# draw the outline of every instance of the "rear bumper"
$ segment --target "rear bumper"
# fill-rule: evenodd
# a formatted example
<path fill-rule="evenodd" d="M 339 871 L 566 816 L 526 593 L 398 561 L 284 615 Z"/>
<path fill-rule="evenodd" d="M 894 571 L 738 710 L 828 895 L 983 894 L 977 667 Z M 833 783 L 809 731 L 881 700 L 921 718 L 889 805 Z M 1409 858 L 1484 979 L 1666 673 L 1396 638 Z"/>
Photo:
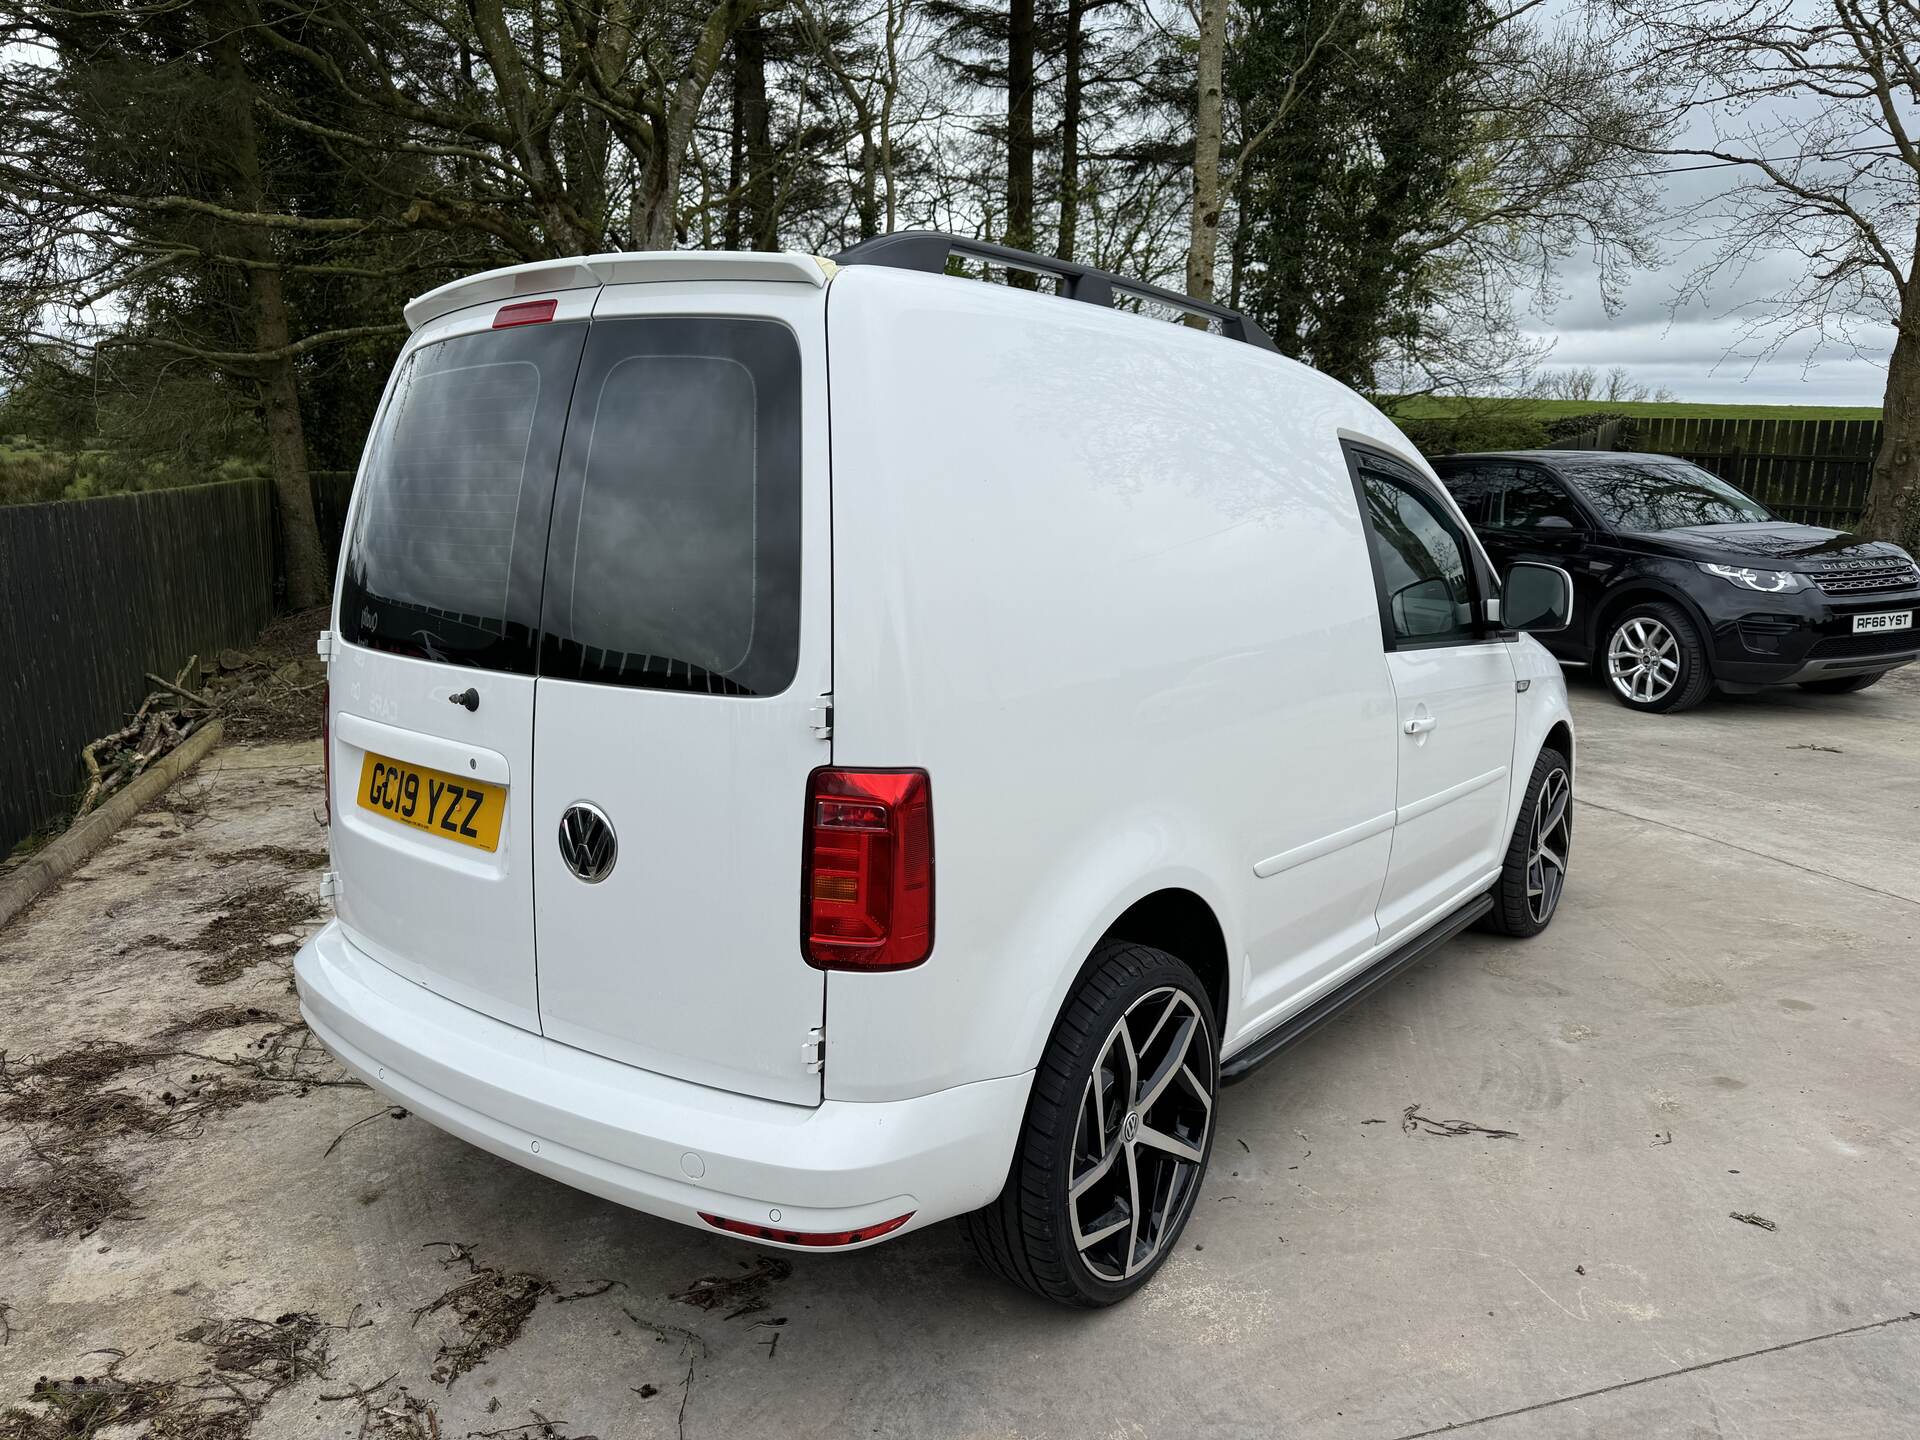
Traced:
<path fill-rule="evenodd" d="M 965 1085 L 908 1100 L 870 1103 L 831 1100 L 811 1108 L 742 1096 L 639 1070 L 520 1030 L 437 996 L 363 956 L 332 922 L 301 948 L 294 965 L 303 1016 L 318 1038 L 355 1075 L 437 1126 L 503 1158 L 603 1198 L 716 1234 L 699 1213 L 795 1231 L 847 1231 L 913 1212 L 895 1236 L 985 1204 L 997 1194 L 1007 1172 L 1029 1092 L 1031 1073 Z"/>

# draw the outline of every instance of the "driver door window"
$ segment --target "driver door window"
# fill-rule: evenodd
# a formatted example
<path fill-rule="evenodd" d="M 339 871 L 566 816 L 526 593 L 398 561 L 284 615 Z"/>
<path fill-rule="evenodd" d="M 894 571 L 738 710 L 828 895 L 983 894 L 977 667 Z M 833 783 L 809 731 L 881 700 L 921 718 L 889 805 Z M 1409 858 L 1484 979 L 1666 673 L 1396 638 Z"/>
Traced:
<path fill-rule="evenodd" d="M 1363 464 L 1358 474 L 1368 510 L 1369 528 L 1385 626 L 1395 648 L 1470 643 L 1475 637 L 1472 583 L 1466 541 L 1440 503 L 1414 482 L 1391 475 L 1374 465 Z"/>

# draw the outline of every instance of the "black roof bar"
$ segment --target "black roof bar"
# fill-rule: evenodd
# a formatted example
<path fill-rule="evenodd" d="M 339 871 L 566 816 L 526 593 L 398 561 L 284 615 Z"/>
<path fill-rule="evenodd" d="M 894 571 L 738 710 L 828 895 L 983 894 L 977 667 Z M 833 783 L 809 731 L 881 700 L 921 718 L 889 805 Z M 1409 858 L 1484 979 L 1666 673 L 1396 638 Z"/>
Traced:
<path fill-rule="evenodd" d="M 1110 309 L 1116 293 L 1144 298 L 1190 313 L 1219 320 L 1226 337 L 1277 352 L 1277 347 L 1260 326 L 1240 312 L 1189 297 L 1164 288 L 1118 276 L 1075 262 L 934 231 L 901 231 L 863 241 L 833 257 L 835 265 L 877 265 L 944 275 L 949 257 L 954 255 L 1055 277 L 1061 296 Z"/>

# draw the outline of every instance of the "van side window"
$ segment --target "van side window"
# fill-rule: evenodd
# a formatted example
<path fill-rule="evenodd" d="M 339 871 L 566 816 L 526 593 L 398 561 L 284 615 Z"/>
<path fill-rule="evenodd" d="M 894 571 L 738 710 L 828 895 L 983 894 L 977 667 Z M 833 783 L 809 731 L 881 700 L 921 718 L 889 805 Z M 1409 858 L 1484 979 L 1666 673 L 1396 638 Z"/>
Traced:
<path fill-rule="evenodd" d="M 1363 462 L 1358 479 L 1365 500 L 1384 617 L 1395 643 L 1409 645 L 1464 643 L 1474 640 L 1473 595 L 1465 542 L 1439 502 L 1418 485 Z"/>
<path fill-rule="evenodd" d="M 772 321 L 715 317 L 644 317 L 596 322 L 581 360 L 555 499 L 541 622 L 543 677 L 722 695 L 766 696 L 786 690 L 797 668 L 801 551 L 800 366 L 798 345 L 790 330 Z"/>

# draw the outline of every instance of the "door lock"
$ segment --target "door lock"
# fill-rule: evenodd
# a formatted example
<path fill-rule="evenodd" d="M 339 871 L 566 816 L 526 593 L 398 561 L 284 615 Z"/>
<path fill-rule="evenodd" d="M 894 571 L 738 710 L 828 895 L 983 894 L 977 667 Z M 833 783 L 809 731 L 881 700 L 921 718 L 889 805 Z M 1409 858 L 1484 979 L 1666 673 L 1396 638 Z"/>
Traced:
<path fill-rule="evenodd" d="M 1410 736 L 1423 735 L 1433 730 L 1437 725 L 1437 718 L 1430 715 L 1422 715 L 1407 719 L 1404 723 L 1403 728 L 1404 733 Z"/>

